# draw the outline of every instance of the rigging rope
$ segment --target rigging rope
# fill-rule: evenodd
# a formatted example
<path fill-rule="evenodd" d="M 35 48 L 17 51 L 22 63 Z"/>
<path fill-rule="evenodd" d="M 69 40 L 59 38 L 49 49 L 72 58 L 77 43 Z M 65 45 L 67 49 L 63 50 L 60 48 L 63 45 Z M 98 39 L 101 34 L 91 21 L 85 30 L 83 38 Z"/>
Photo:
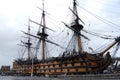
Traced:
<path fill-rule="evenodd" d="M 86 9 L 81 6 L 79 6 L 79 7 L 93 16 L 99 20 L 110 26 L 114 27 L 116 26 L 116 28 L 120 30 L 120 26 L 112 22 L 102 18 L 93 13 Z M 113 26 L 113 25 L 114 25 L 115 26 Z"/>
<path fill-rule="evenodd" d="M 110 40 L 110 41 L 105 43 L 98 48 L 93 51 L 97 53 L 98 53 L 105 49 L 105 48 L 109 46 L 112 40 Z"/>
<path fill-rule="evenodd" d="M 22 59 L 26 51 L 27 47 L 25 47 L 25 49 L 23 50 Z"/>
<path fill-rule="evenodd" d="M 117 52 L 120 47 L 120 41 L 116 46 L 116 48 L 112 56 L 114 58 Z"/>
<path fill-rule="evenodd" d="M 110 35 L 105 35 L 98 33 L 93 32 L 89 32 L 85 30 L 81 30 L 87 33 L 101 38 L 106 39 L 114 39 L 114 37 Z"/>
<path fill-rule="evenodd" d="M 105 1 L 101 0 L 93 0 L 95 4 L 96 3 L 99 4 L 103 4 L 104 6 L 116 8 L 120 8 L 118 7 L 119 5 L 118 1 L 119 3 L 119 0 L 116 0 L 116 3 L 115 0 L 108 1 L 110 2 L 103 0 Z M 86 0 L 81 0 L 85 2 L 82 3 L 86 3 Z M 117 5 L 115 4 L 118 4 L 118 6 Z M 91 2 L 92 2 L 92 1 L 91 0 Z M 114 1 L 114 2 L 113 3 L 113 1 Z"/>

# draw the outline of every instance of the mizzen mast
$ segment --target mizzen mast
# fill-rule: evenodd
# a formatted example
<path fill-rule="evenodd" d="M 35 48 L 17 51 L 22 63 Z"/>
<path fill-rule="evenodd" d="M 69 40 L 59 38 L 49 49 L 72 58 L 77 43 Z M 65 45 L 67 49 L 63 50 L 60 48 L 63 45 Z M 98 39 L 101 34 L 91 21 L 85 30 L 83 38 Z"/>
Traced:
<path fill-rule="evenodd" d="M 31 54 L 30 56 L 31 52 L 31 47 L 32 43 L 30 41 L 30 36 L 29 34 L 28 37 L 28 42 L 24 43 L 27 44 L 28 48 L 28 59 L 30 59 L 30 58 Z M 28 33 L 30 34 L 30 19 L 28 22 Z"/>
<path fill-rule="evenodd" d="M 78 49 L 78 54 L 84 53 L 83 52 L 82 43 L 81 42 L 81 38 L 80 33 L 81 35 L 81 29 L 82 31 L 83 27 L 80 23 L 79 25 L 79 19 L 77 11 L 77 9 L 76 4 L 77 6 L 76 0 L 73 0 L 73 8 L 72 12 L 75 13 L 73 15 L 73 19 L 74 21 L 72 23 L 71 28 L 75 29 L 74 30 L 74 34 L 72 35 L 76 36 L 73 38 L 76 38 L 77 42 L 76 40 Z"/>

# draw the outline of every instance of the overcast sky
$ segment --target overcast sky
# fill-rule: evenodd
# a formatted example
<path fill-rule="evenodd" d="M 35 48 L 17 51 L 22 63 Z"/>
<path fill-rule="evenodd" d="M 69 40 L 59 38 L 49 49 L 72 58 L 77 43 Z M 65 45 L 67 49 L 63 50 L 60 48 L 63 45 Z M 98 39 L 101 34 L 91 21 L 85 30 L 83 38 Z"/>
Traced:
<path fill-rule="evenodd" d="M 11 65 L 15 58 L 18 58 L 18 52 L 19 48 L 17 44 L 20 43 L 21 37 L 24 34 L 20 31 L 22 30 L 25 31 L 27 30 L 27 26 L 24 25 L 27 24 L 28 24 L 28 18 L 30 18 L 37 21 L 37 22 L 40 21 L 41 17 L 41 11 L 35 7 L 38 6 L 41 8 L 42 8 L 41 4 L 42 0 L 0 0 L 0 66 L 3 65 Z M 120 21 L 120 0 L 103 0 L 105 1 L 99 0 L 78 0 L 79 3 L 77 4 L 79 5 L 100 16 L 118 25 L 119 25 Z M 72 3 L 72 0 L 45 0 L 45 8 L 48 13 L 55 19 L 59 21 L 63 21 L 66 20 L 66 16 L 70 14 L 67 14 L 68 11 L 69 13 L 69 7 Z M 86 22 L 86 26 L 91 25 L 90 27 L 93 26 L 92 28 L 97 30 L 103 27 L 97 27 L 97 28 L 94 26 L 103 26 L 103 24 L 98 22 L 99 23 L 94 22 L 97 21 L 91 16 L 83 11 L 79 6 L 79 10 L 81 18 L 85 18 L 82 20 Z M 107 27 L 108 30 L 109 28 L 111 33 L 114 29 L 116 33 L 117 32 L 118 32 L 120 28 L 116 27 L 113 27 L 113 29 L 110 29 L 111 27 Z M 105 29 L 104 29 L 103 31 L 109 31 Z M 58 28 L 57 26 L 56 31 Z M 85 13 L 84 14 L 84 15 L 81 14 Z M 66 21 L 65 21 L 66 23 L 68 22 Z M 56 28 L 54 27 L 53 27 L 54 29 Z M 116 36 L 115 34 L 114 36 Z M 83 16 L 85 17 L 82 17 Z"/>

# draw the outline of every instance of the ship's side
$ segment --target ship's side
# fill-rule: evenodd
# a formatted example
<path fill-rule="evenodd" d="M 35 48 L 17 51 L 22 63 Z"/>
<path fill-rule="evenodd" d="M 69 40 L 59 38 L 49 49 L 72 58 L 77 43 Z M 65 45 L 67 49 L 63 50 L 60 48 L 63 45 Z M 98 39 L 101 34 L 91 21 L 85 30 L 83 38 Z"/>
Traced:
<path fill-rule="evenodd" d="M 111 62 L 111 58 L 108 52 L 108 54 L 107 54 L 105 58 L 102 58 L 93 54 L 90 54 L 86 53 L 82 55 L 81 54 L 79 55 L 75 55 L 64 57 L 54 57 L 50 59 L 48 59 L 44 61 L 40 61 L 36 60 L 32 63 L 34 63 L 33 73 L 37 75 L 43 75 L 47 74 L 50 75 L 71 74 L 81 74 L 96 73 L 102 73 L 107 67 Z M 19 61 L 15 61 L 13 67 L 13 69 L 17 75 L 18 74 L 30 75 L 31 73 L 32 66 L 30 65 L 33 64 L 29 61 L 21 61 L 17 60 Z"/>

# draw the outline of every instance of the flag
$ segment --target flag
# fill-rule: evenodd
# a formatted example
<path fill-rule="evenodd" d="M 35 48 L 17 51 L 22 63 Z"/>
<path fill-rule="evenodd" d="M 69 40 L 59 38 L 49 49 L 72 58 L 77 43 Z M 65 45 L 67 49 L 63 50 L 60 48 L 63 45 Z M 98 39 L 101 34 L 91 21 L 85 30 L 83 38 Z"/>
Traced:
<path fill-rule="evenodd" d="M 93 48 L 92 47 L 88 47 L 89 49 L 93 51 Z"/>

